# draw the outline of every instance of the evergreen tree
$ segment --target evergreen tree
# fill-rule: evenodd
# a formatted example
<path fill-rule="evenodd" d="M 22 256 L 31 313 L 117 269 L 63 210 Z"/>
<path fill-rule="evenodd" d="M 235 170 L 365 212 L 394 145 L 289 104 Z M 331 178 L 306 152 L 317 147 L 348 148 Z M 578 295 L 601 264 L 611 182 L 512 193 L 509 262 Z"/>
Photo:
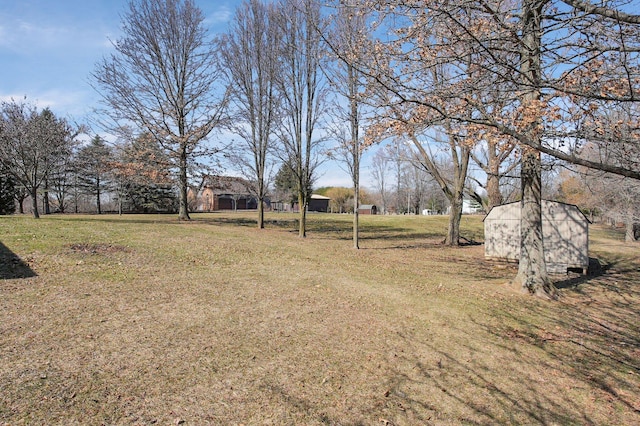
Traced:
<path fill-rule="evenodd" d="M 286 202 L 292 205 L 298 202 L 298 184 L 296 176 L 290 163 L 284 162 L 275 176 L 275 187 L 276 197 L 279 201 Z M 310 197 L 312 190 L 310 181 L 306 191 Z"/>
<path fill-rule="evenodd" d="M 13 214 L 16 209 L 15 198 L 16 190 L 13 178 L 9 174 L 5 172 L 0 172 L 0 215 L 4 215 Z"/>
<path fill-rule="evenodd" d="M 84 193 L 94 196 L 96 201 L 96 209 L 98 214 L 102 214 L 101 199 L 102 195 L 108 188 L 112 158 L 112 152 L 110 148 L 100 136 L 95 136 L 88 145 L 80 148 L 77 158 L 78 176 L 78 185 Z"/>
<path fill-rule="evenodd" d="M 139 212 L 178 212 L 178 195 L 175 190 L 176 183 L 170 172 L 170 160 L 163 150 L 160 144 L 149 134 L 144 134 L 118 146 L 112 164 L 113 187 L 119 200 L 120 210 Z"/>

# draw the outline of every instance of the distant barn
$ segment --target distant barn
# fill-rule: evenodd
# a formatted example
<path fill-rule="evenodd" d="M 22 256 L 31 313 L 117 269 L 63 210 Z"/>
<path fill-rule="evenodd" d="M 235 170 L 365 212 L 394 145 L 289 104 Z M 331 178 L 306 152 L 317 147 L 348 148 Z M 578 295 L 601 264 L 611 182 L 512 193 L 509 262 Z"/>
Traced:
<path fill-rule="evenodd" d="M 581 269 L 585 274 L 589 265 L 588 246 L 588 229 L 589 221 L 579 209 L 574 205 L 551 201 L 542 200 L 542 216 L 545 260 L 548 273 L 566 273 L 568 269 Z M 520 201 L 495 207 L 491 210 L 484 220 L 485 242 L 485 257 L 491 259 L 498 259 L 516 261 L 520 259 L 520 228 L 521 206 Z"/>
<path fill-rule="evenodd" d="M 358 212 L 359 214 L 368 215 L 376 215 L 377 213 L 377 208 L 375 205 L 369 204 L 363 204 L 358 207 Z"/>
<path fill-rule="evenodd" d="M 200 211 L 241 210 L 256 210 L 258 205 L 258 200 L 256 196 L 252 194 L 251 187 L 251 183 L 245 179 L 238 177 L 210 175 L 206 177 L 201 190 L 196 194 L 191 190 L 191 197 L 195 199 L 195 210 Z M 265 201 L 267 208 L 270 202 L 268 198 Z"/>
<path fill-rule="evenodd" d="M 325 212 L 325 213 L 329 211 L 329 204 L 330 198 L 317 194 L 312 194 L 310 198 L 307 210 L 310 212 Z"/>

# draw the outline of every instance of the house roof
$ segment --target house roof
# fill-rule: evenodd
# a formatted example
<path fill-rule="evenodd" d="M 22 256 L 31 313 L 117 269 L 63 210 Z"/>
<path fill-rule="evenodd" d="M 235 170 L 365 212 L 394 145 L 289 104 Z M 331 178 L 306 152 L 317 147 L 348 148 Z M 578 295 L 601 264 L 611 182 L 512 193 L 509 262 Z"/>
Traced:
<path fill-rule="evenodd" d="M 243 178 L 230 176 L 209 176 L 205 179 L 204 188 L 210 189 L 215 194 L 247 194 L 251 193 L 251 186 L 250 182 Z"/>

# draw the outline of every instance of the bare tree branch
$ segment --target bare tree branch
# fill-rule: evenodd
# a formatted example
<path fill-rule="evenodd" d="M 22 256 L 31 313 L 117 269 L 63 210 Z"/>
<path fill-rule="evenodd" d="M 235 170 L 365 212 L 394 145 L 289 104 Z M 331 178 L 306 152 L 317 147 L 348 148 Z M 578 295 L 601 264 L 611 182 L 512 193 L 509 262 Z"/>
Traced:
<path fill-rule="evenodd" d="M 627 14 L 618 10 L 597 6 L 585 1 L 577 0 L 562 0 L 562 2 L 578 10 L 585 12 L 585 13 L 598 15 L 618 21 L 633 24 L 640 24 L 640 15 Z"/>

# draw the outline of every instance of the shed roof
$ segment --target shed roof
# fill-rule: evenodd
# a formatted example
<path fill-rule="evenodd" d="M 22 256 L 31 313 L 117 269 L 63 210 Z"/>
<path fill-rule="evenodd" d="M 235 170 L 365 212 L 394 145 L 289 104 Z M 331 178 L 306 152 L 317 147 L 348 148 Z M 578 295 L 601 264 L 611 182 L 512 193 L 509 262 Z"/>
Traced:
<path fill-rule="evenodd" d="M 329 200 L 332 198 L 324 196 L 317 194 L 312 194 L 310 198 L 312 199 L 321 200 Z"/>
<path fill-rule="evenodd" d="M 560 221 L 565 220 L 574 220 L 591 222 L 576 205 L 552 200 L 542 200 L 542 210 L 544 218 L 548 220 Z M 492 207 L 492 208 L 482 221 L 489 219 L 494 220 L 519 220 L 521 212 L 521 201 L 508 203 Z"/>

